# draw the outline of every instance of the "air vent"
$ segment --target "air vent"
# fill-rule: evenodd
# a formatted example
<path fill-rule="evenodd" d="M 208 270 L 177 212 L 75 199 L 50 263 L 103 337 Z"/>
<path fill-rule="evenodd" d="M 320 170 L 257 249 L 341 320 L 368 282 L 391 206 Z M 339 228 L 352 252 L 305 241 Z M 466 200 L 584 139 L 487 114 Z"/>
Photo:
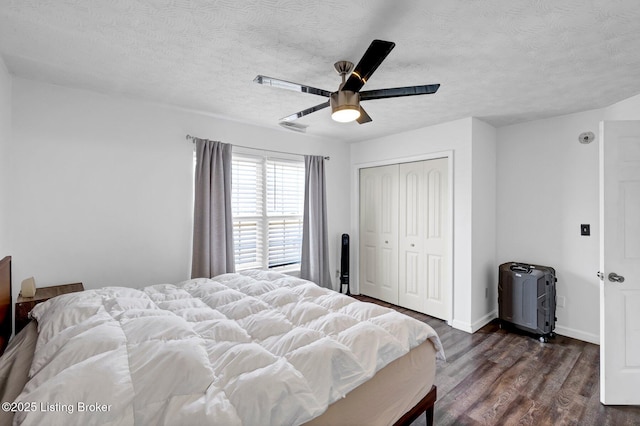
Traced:
<path fill-rule="evenodd" d="M 278 123 L 280 124 L 279 125 L 287 129 L 298 132 L 302 133 L 306 133 L 306 128 L 309 126 L 298 123 L 295 123 L 286 121 L 282 121 Z"/>

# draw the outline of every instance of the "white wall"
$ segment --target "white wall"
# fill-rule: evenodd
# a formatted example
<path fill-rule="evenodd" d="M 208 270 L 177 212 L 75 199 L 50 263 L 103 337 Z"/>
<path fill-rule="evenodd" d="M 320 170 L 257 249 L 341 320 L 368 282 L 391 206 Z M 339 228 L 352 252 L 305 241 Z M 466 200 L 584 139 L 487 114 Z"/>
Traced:
<path fill-rule="evenodd" d="M 344 184 L 348 179 L 348 147 L 344 144 L 277 129 L 260 128 L 193 112 L 79 90 L 65 88 L 16 78 L 13 85 L 13 134 L 9 151 L 13 167 L 10 217 L 13 234 L 14 277 L 18 280 L 33 275 L 40 286 L 82 281 L 87 289 L 110 285 L 139 286 L 163 282 L 175 282 L 189 278 L 192 225 L 192 144 L 185 140 L 186 134 L 247 146 L 305 154 L 319 154 L 332 156 L 326 167 L 330 242 L 337 241 L 337 236 L 348 229 L 348 190 Z M 331 259 L 337 259 L 337 243 L 331 246 Z"/>
<path fill-rule="evenodd" d="M 595 110 L 575 114 L 498 128 L 498 262 L 519 261 L 555 267 L 557 276 L 557 297 L 565 298 L 566 306 L 557 308 L 557 333 L 592 342 L 599 342 L 599 282 L 596 275 L 598 269 L 599 249 L 598 142 L 585 145 L 578 142 L 580 132 L 591 131 L 598 135 L 599 122 L 603 116 L 603 110 Z M 580 236 L 580 224 L 591 224 L 591 236 Z"/>
<path fill-rule="evenodd" d="M 352 210 L 351 231 L 353 236 L 358 234 L 358 204 L 357 171 L 359 167 L 377 164 L 405 161 L 409 158 L 452 150 L 454 159 L 453 184 L 454 223 L 453 250 L 453 326 L 463 329 L 469 329 L 472 323 L 471 310 L 471 298 L 474 279 L 471 272 L 472 256 L 472 215 L 471 195 L 472 189 L 472 154 L 471 150 L 472 138 L 472 119 L 469 118 L 353 144 L 351 146 L 352 176 Z M 353 259 L 351 268 L 357 278 L 357 265 Z M 353 239 L 353 245 L 357 245 L 357 240 Z"/>
<path fill-rule="evenodd" d="M 640 120 L 640 94 L 619 102 L 608 107 L 604 111 L 604 120 Z"/>
<path fill-rule="evenodd" d="M 19 290 L 15 283 L 32 274 L 41 286 L 82 280 L 89 289 L 105 285 L 140 285 L 183 280 L 190 274 L 192 179 L 192 146 L 184 140 L 185 133 L 236 144 L 296 153 L 330 155 L 327 165 L 327 192 L 332 271 L 337 269 L 339 235 L 357 229 L 357 195 L 354 191 L 352 170 L 359 164 L 383 162 L 451 150 L 454 154 L 454 326 L 473 331 L 496 310 L 495 270 L 500 262 L 519 260 L 555 266 L 558 270 L 558 295 L 566 297 L 566 308 L 558 308 L 558 333 L 598 342 L 598 285 L 595 277 L 598 261 L 598 198 L 597 143 L 582 145 L 576 141 L 580 131 L 597 131 L 601 119 L 640 119 L 640 95 L 603 109 L 495 129 L 479 120 L 470 118 L 350 145 L 277 129 L 265 129 L 184 110 L 12 78 L 0 60 L 0 250 L 0 255 L 12 254 L 14 258 L 14 298 Z M 496 197 L 497 222 L 496 243 L 492 243 L 491 198 Z M 591 237 L 579 236 L 580 223 L 591 223 Z M 496 194 L 491 187 L 493 167 L 497 175 Z M 497 138 L 497 165 L 491 153 Z M 353 181 L 351 190 L 343 183 Z M 493 261 L 492 246 L 498 250 Z"/>
<path fill-rule="evenodd" d="M 599 122 L 603 120 L 640 120 L 640 94 L 605 108 L 514 125 L 498 129 L 498 233 L 498 262 L 521 261 L 556 267 L 558 280 L 557 295 L 565 300 L 565 306 L 557 308 L 557 333 L 595 343 L 599 343 L 599 281 L 596 275 L 599 263 L 599 199 L 598 140 L 588 145 L 579 144 L 577 137 L 583 131 L 591 131 L 598 135 Z M 580 236 L 580 224 L 591 224 L 591 236 Z"/>
<path fill-rule="evenodd" d="M 472 303 L 471 309 L 472 327 L 474 332 L 497 316 L 497 278 L 496 243 L 496 129 L 482 121 L 474 118 L 472 122 L 472 262 L 471 270 L 474 283 L 471 297 Z"/>
<path fill-rule="evenodd" d="M 0 259 L 7 255 L 10 255 L 9 234 L 9 228 L 7 218 L 7 209 L 9 185 L 9 170 L 11 165 L 8 154 L 8 150 L 11 133 L 11 88 L 12 80 L 1 56 L 0 57 Z"/>

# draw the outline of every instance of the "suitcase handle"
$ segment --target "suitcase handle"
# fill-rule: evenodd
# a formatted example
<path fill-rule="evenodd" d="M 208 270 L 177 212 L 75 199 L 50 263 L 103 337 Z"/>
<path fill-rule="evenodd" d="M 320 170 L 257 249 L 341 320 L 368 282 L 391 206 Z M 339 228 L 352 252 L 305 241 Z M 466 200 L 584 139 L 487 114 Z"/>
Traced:
<path fill-rule="evenodd" d="M 520 272 L 527 273 L 527 274 L 531 272 L 531 267 L 530 265 L 518 264 L 513 264 L 510 266 L 510 270 L 516 272 Z"/>

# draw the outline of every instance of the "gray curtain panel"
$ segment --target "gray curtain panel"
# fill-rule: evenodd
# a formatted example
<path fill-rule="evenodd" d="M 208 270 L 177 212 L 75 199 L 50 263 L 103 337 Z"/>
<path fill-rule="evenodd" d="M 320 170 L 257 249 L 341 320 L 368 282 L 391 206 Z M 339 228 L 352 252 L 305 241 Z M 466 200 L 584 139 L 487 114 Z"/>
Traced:
<path fill-rule="evenodd" d="M 196 162 L 193 248 L 191 278 L 210 277 L 229 272 L 235 272 L 233 237 L 233 226 L 231 208 L 231 174 L 232 146 L 221 142 L 196 139 Z"/>
<path fill-rule="evenodd" d="M 301 277 L 314 282 L 322 287 L 333 288 L 330 273 L 328 249 L 328 220 L 326 210 L 324 158 L 320 156 L 305 156 L 305 191 L 302 246 L 301 269 Z"/>

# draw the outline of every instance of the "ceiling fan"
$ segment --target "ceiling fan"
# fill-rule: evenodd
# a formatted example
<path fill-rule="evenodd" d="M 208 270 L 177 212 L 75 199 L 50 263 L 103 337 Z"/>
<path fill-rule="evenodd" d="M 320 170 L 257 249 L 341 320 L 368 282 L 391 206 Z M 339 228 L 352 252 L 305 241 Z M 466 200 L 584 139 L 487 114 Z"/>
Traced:
<path fill-rule="evenodd" d="M 367 113 L 360 105 L 360 101 L 397 97 L 431 94 L 436 93 L 440 85 L 436 84 L 361 91 L 363 86 L 396 45 L 392 42 L 379 40 L 373 40 L 356 67 L 350 61 L 339 61 L 334 64 L 335 71 L 342 77 L 342 82 L 337 91 L 333 92 L 304 85 L 260 75 L 253 79 L 255 83 L 326 97 L 330 100 L 282 118 L 280 122 L 289 122 L 330 106 L 332 110 L 332 118 L 339 122 L 350 122 L 356 120 L 360 125 L 372 121 L 371 117 Z"/>

